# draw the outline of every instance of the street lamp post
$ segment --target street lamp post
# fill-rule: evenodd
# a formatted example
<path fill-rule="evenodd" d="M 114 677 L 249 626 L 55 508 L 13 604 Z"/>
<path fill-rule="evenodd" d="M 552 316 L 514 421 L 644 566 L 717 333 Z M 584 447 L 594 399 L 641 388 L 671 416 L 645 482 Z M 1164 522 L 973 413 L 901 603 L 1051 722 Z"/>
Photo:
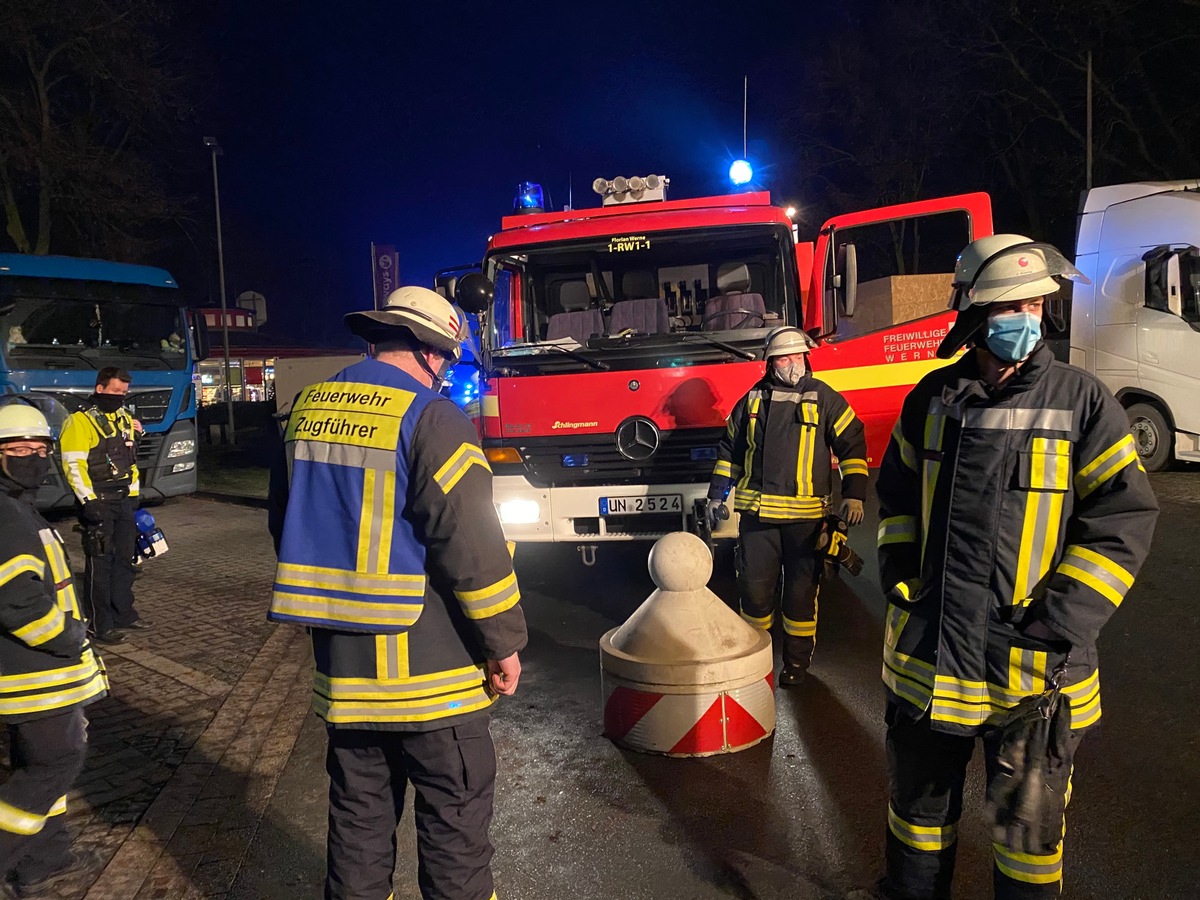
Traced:
<path fill-rule="evenodd" d="M 207 136 L 202 139 L 211 152 L 213 177 L 219 273 L 221 320 L 224 357 L 224 373 L 225 391 L 228 425 L 228 440 L 231 445 L 236 444 L 236 432 L 233 406 L 228 321 L 220 203 L 217 158 L 223 151 L 215 137 Z"/>

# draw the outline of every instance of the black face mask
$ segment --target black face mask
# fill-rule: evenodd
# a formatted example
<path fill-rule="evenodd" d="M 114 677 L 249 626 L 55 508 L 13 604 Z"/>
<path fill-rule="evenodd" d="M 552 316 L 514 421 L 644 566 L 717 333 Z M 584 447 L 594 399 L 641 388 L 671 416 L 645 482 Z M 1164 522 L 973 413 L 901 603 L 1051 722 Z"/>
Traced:
<path fill-rule="evenodd" d="M 95 393 L 92 398 L 97 408 L 103 412 L 109 414 L 117 412 L 124 404 L 125 399 L 124 395 Z"/>
<path fill-rule="evenodd" d="M 41 483 L 50 470 L 52 460 L 35 454 L 25 457 L 3 456 L 2 461 L 4 471 L 12 481 L 27 490 L 35 490 Z"/>

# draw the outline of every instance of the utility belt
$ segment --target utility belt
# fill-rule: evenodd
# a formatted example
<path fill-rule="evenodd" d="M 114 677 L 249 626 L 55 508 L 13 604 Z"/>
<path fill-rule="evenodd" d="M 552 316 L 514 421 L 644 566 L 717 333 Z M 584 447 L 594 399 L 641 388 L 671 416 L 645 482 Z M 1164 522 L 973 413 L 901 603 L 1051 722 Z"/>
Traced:
<path fill-rule="evenodd" d="M 98 500 L 105 501 L 118 501 L 128 498 L 129 494 L 129 490 L 128 486 L 109 485 L 92 485 Z"/>

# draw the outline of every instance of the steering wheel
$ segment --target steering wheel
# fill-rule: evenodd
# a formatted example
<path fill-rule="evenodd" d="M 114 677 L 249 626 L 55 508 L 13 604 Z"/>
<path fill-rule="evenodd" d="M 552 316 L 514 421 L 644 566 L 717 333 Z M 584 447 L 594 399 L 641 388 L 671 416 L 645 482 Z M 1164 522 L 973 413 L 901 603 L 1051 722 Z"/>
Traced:
<path fill-rule="evenodd" d="M 760 312 L 743 308 L 734 308 L 734 309 L 718 311 L 705 316 L 702 320 L 701 326 L 702 328 L 711 321 L 719 317 L 726 316 L 733 316 L 739 314 L 743 314 L 758 320 L 761 325 L 765 326 L 765 314 Z"/>

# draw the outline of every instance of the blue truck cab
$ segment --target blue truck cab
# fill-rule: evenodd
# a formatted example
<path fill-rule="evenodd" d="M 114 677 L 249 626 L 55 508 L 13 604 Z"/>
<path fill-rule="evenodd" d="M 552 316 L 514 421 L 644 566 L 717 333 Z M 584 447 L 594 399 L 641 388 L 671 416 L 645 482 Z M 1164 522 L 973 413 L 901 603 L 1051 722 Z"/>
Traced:
<path fill-rule="evenodd" d="M 127 405 L 144 430 L 136 445 L 143 499 L 154 500 L 195 492 L 197 453 L 195 363 L 207 355 L 207 340 L 202 320 L 191 321 L 176 282 L 167 271 L 154 267 L 72 257 L 0 253 L 0 394 L 25 396 L 48 413 L 53 428 L 60 429 L 66 415 L 82 407 L 94 390 L 97 371 L 110 365 L 124 369 L 132 376 Z M 58 465 L 46 479 L 37 497 L 38 506 L 44 509 L 72 506 L 75 498 Z"/>

